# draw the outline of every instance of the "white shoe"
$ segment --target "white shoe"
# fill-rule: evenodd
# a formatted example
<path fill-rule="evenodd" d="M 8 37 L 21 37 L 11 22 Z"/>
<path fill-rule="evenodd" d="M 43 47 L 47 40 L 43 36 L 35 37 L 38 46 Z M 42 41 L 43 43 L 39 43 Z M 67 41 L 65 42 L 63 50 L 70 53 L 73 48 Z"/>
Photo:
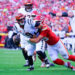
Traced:
<path fill-rule="evenodd" d="M 70 64 L 72 63 L 68 62 L 67 61 L 67 66 L 65 67 L 72 69 L 74 71 L 75 71 L 75 67 Z"/>
<path fill-rule="evenodd" d="M 46 67 L 44 62 L 42 62 L 41 67 Z"/>
<path fill-rule="evenodd" d="M 23 65 L 26 66 L 24 67 L 29 66 L 29 64 L 28 60 L 26 60 L 26 64 Z"/>
<path fill-rule="evenodd" d="M 49 68 L 50 66 L 50 64 L 46 64 L 46 67 Z"/>

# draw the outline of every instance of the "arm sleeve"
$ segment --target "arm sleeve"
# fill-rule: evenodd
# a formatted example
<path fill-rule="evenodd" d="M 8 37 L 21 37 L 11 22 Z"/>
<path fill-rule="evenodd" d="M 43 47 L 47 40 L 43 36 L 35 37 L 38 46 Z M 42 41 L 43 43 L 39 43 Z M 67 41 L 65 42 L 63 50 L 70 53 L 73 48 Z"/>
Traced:
<path fill-rule="evenodd" d="M 41 32 L 40 35 L 44 37 L 48 36 L 47 35 L 47 30 L 45 30 Z"/>

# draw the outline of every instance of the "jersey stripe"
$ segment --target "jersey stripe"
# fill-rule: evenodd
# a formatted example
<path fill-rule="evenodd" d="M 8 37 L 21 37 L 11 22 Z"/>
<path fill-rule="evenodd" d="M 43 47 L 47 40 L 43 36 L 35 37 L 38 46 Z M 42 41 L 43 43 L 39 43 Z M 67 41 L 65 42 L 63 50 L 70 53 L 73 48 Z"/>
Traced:
<path fill-rule="evenodd" d="M 67 49 L 62 41 L 60 40 L 67 53 L 69 57 L 68 49 L 67 51 Z"/>

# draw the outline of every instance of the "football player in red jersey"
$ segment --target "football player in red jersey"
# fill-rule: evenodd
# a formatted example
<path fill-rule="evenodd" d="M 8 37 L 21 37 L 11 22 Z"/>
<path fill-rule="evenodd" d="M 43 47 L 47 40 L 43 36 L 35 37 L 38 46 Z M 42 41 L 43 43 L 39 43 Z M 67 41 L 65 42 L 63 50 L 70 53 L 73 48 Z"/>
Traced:
<path fill-rule="evenodd" d="M 36 21 L 35 20 L 34 26 L 38 29 L 40 29 L 40 35 L 36 38 L 28 38 L 28 41 L 35 42 L 33 43 L 37 43 L 42 39 L 46 40 L 45 41 L 48 45 L 48 52 L 50 56 L 52 61 L 56 64 L 61 65 L 63 65 L 73 70 L 75 70 L 75 67 L 70 64 L 70 62 L 64 62 L 62 59 L 58 58 L 58 54 L 60 53 L 64 59 L 71 60 L 71 61 L 75 61 L 75 56 L 73 55 L 69 55 L 69 54 L 63 43 L 58 36 L 55 36 L 57 35 L 53 32 L 52 31 L 49 26 L 41 23 L 42 22 Z"/>

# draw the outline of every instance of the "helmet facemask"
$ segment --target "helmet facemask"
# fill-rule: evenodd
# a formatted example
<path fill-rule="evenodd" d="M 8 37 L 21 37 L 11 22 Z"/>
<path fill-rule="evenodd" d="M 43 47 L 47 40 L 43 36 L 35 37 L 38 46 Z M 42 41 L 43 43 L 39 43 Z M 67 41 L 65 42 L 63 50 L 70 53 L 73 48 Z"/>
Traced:
<path fill-rule="evenodd" d="M 28 13 L 29 12 L 31 11 L 33 6 L 31 5 L 25 5 L 25 9 Z"/>
<path fill-rule="evenodd" d="M 23 18 L 18 20 L 17 20 L 20 26 L 23 26 L 24 24 L 24 20 L 26 19 Z"/>

